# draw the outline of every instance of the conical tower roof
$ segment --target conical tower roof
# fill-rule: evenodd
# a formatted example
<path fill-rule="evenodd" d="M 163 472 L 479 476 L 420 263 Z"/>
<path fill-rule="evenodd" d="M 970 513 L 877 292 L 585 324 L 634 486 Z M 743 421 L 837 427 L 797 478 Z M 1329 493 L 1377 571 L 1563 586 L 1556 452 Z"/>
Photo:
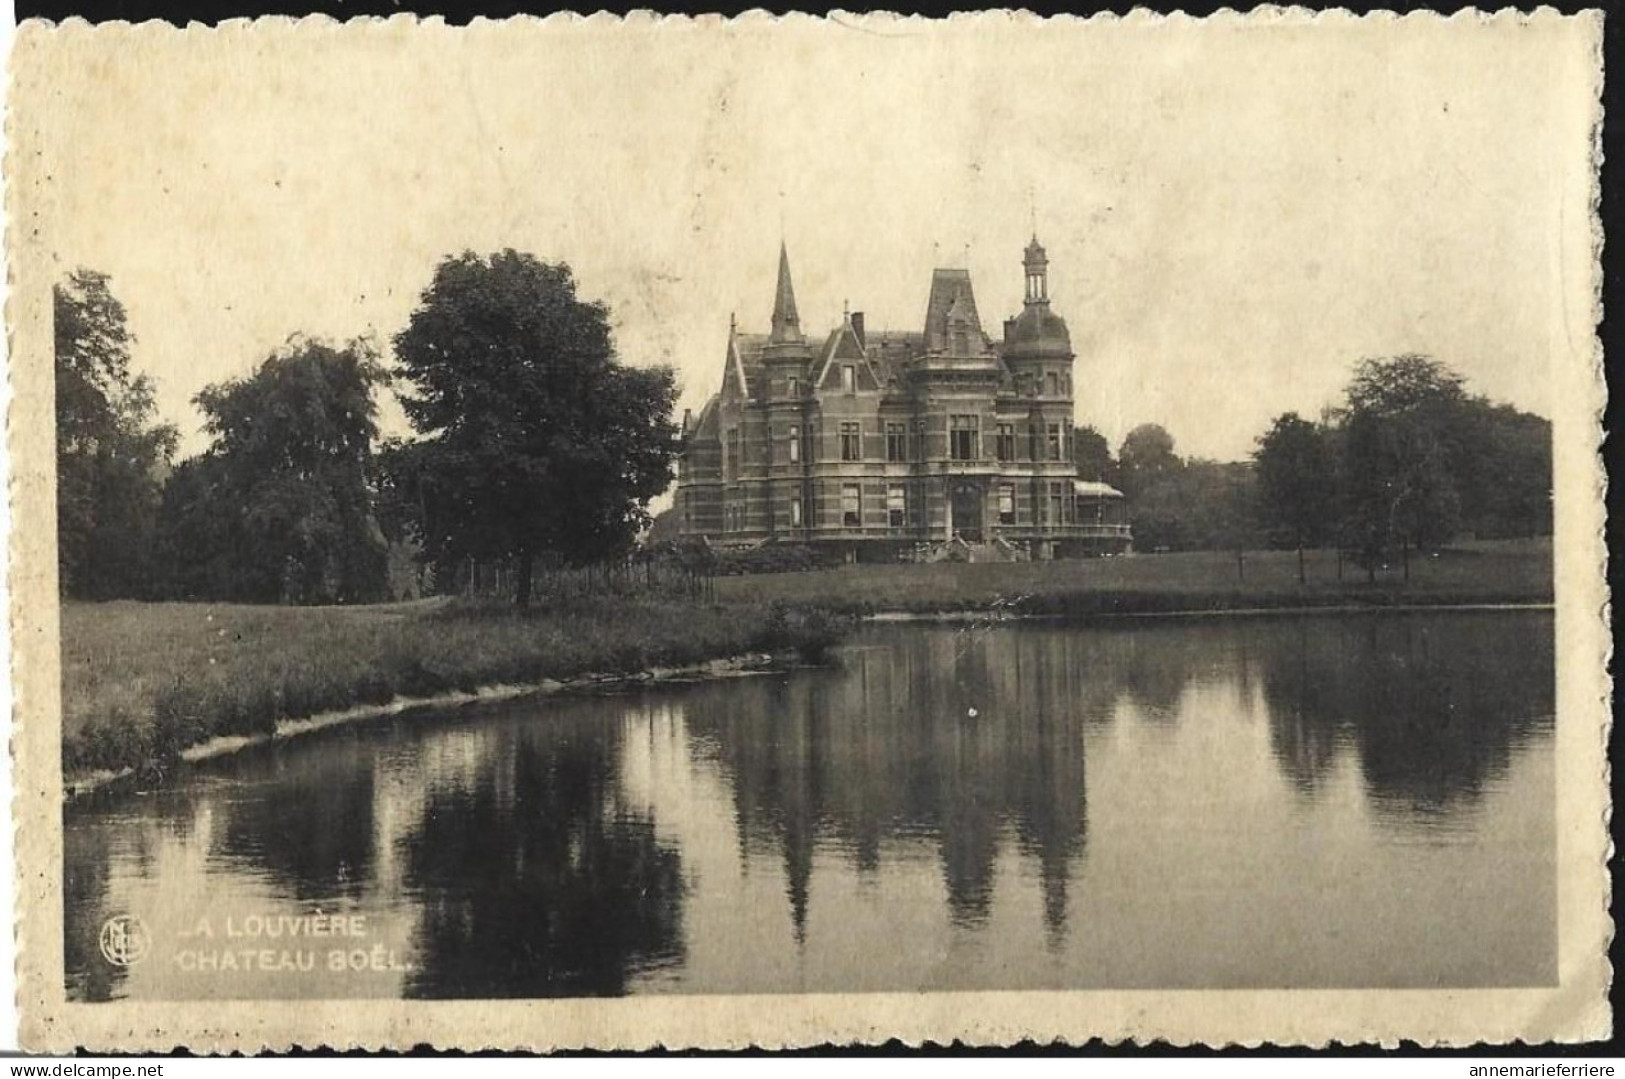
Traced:
<path fill-rule="evenodd" d="M 798 342 L 804 340 L 800 327 L 786 247 L 781 240 L 781 247 L 776 290 L 772 317 L 770 341 L 774 343 Z"/>

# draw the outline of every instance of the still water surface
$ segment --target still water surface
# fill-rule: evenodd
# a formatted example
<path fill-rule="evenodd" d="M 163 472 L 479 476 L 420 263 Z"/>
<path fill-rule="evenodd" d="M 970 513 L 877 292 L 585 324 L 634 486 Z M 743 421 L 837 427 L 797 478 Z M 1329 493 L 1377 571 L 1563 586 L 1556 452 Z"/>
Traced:
<path fill-rule="evenodd" d="M 870 626 L 842 651 L 838 668 L 434 713 L 342 729 L 194 767 L 157 793 L 101 793 L 66 808 L 66 971 L 73 999 L 237 997 L 468 997 L 983 988 L 1480 986 L 1553 984 L 1556 974 L 1552 616 L 1528 611 L 1164 620 L 1102 625 Z M 140 918 L 151 953 L 128 967 L 104 959 L 100 930 L 116 914 Z"/>

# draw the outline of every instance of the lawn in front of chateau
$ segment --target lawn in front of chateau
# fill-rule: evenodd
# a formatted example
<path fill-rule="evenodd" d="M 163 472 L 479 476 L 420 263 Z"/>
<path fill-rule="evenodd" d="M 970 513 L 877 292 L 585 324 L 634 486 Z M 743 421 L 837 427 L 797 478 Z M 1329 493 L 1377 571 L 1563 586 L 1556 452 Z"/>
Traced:
<path fill-rule="evenodd" d="M 65 603 L 62 610 L 64 764 L 70 774 L 158 762 L 216 735 L 267 732 L 276 722 L 354 706 L 503 684 L 526 684 L 596 672 L 621 674 L 742 654 L 826 645 L 840 633 L 839 622 L 821 614 L 981 610 L 1085 616 L 1308 606 L 1549 602 L 1552 597 L 1552 552 L 1549 540 L 1465 545 L 1411 561 L 1408 582 L 1397 565 L 1379 573 L 1374 584 L 1350 562 L 1339 580 L 1334 552 L 1308 552 L 1306 585 L 1298 583 L 1296 552 L 1248 552 L 1240 566 L 1234 553 L 1197 552 L 1036 563 L 858 565 L 826 570 L 719 578 L 713 600 L 599 596 L 542 606 L 529 614 L 438 599 L 363 607 L 288 607 L 195 603 Z"/>
<path fill-rule="evenodd" d="M 1373 584 L 1365 571 L 1346 559 L 1339 578 L 1338 555 L 1332 550 L 1305 551 L 1305 583 L 1298 581 L 1298 557 L 1295 551 L 1247 551 L 1239 562 L 1236 553 L 1211 551 L 1129 555 L 1109 558 L 1023 563 L 855 565 L 820 571 L 728 577 L 717 581 L 717 598 L 722 602 L 785 603 L 867 613 L 1002 609 L 1023 613 L 1091 615 L 1313 606 L 1551 602 L 1553 594 L 1553 565 L 1550 539 L 1466 542 L 1432 555 L 1411 554 L 1408 581 L 1400 562 L 1378 571 Z"/>

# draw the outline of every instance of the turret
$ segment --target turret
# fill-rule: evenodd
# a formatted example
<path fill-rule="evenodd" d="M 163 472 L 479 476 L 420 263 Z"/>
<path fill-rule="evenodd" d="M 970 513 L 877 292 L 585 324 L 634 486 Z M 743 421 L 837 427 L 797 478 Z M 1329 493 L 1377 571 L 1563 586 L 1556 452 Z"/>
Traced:
<path fill-rule="evenodd" d="M 1004 343 L 1000 354 L 1025 393 L 1045 397 L 1070 399 L 1073 354 L 1066 322 L 1051 310 L 1047 284 L 1048 255 L 1035 236 L 1026 249 L 1023 261 L 1026 282 L 1024 306 L 1020 315 L 1004 323 Z"/>
<path fill-rule="evenodd" d="M 1029 305 L 1037 303 L 1048 304 L 1047 285 L 1047 268 L 1048 262 L 1046 252 L 1035 235 L 1025 251 L 1024 266 L 1026 273 L 1026 286 L 1025 303 Z"/>

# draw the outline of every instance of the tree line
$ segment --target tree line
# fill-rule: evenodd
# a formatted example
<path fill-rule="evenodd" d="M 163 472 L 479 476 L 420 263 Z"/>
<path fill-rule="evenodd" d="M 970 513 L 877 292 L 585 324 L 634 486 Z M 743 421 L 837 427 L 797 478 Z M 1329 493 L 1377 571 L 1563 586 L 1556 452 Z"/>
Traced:
<path fill-rule="evenodd" d="M 365 336 L 339 344 L 296 337 L 261 361 L 248 375 L 208 386 L 195 397 L 210 444 L 201 453 L 176 463 L 178 431 L 157 418 L 151 379 L 133 372 L 127 315 L 105 274 L 79 269 L 56 287 L 54 296 L 60 588 L 65 597 L 359 604 L 402 594 L 401 577 L 428 572 L 445 588 L 474 560 L 505 562 L 514 568 L 518 603 L 527 605 L 537 563 L 579 565 L 625 553 L 648 522 L 646 503 L 670 484 L 677 445 L 674 374 L 669 367 L 634 368 L 619 362 L 605 305 L 579 299 L 571 270 L 510 249 L 486 257 L 469 252 L 441 260 L 408 323 L 393 339 L 394 367 L 384 364 L 377 342 Z M 379 444 L 377 393 L 390 384 L 399 392 L 413 435 Z"/>
<path fill-rule="evenodd" d="M 79 269 L 57 286 L 54 297 L 60 588 L 66 597 L 361 604 L 433 588 L 453 591 L 481 564 L 506 566 L 519 604 L 528 604 L 536 569 L 586 565 L 625 555 L 648 524 L 647 502 L 670 485 L 677 446 L 674 375 L 669 367 L 630 367 L 616 354 L 606 306 L 580 299 L 570 267 L 506 249 L 486 257 L 469 252 L 440 261 L 406 326 L 393 336 L 393 366 L 370 336 L 337 343 L 294 337 L 243 376 L 208 386 L 195 396 L 209 443 L 202 452 L 177 462 L 178 431 L 158 419 L 151 377 L 134 373 L 127 316 L 104 273 Z M 1152 423 L 1134 428 L 1114 454 L 1097 430 L 1076 429 L 1079 474 L 1125 492 L 1139 550 L 1339 547 L 1367 567 L 1447 542 L 1464 531 L 1491 537 L 1547 534 L 1551 527 L 1551 426 L 1545 419 L 1467 392 L 1463 378 L 1431 357 L 1407 355 L 1361 361 L 1340 402 L 1312 421 L 1292 412 L 1275 418 L 1247 462 L 1181 458 L 1168 431 Z M 379 442 L 377 397 L 386 385 L 395 388 L 411 426 L 411 436 Z"/>
<path fill-rule="evenodd" d="M 1250 460 L 1229 463 L 1179 457 L 1172 436 L 1160 425 L 1144 424 L 1130 431 L 1114 458 L 1105 438 L 1091 428 L 1078 428 L 1074 442 L 1080 476 L 1116 485 L 1128 498 L 1138 550 L 1156 550 L 1338 547 L 1368 569 L 1405 556 L 1406 551 L 1435 549 L 1466 532 L 1485 539 L 1549 535 L 1552 524 L 1552 425 L 1545 418 L 1469 393 L 1462 376 L 1432 357 L 1408 354 L 1359 362 L 1341 400 L 1312 421 L 1292 411 L 1278 416 L 1258 439 Z"/>

